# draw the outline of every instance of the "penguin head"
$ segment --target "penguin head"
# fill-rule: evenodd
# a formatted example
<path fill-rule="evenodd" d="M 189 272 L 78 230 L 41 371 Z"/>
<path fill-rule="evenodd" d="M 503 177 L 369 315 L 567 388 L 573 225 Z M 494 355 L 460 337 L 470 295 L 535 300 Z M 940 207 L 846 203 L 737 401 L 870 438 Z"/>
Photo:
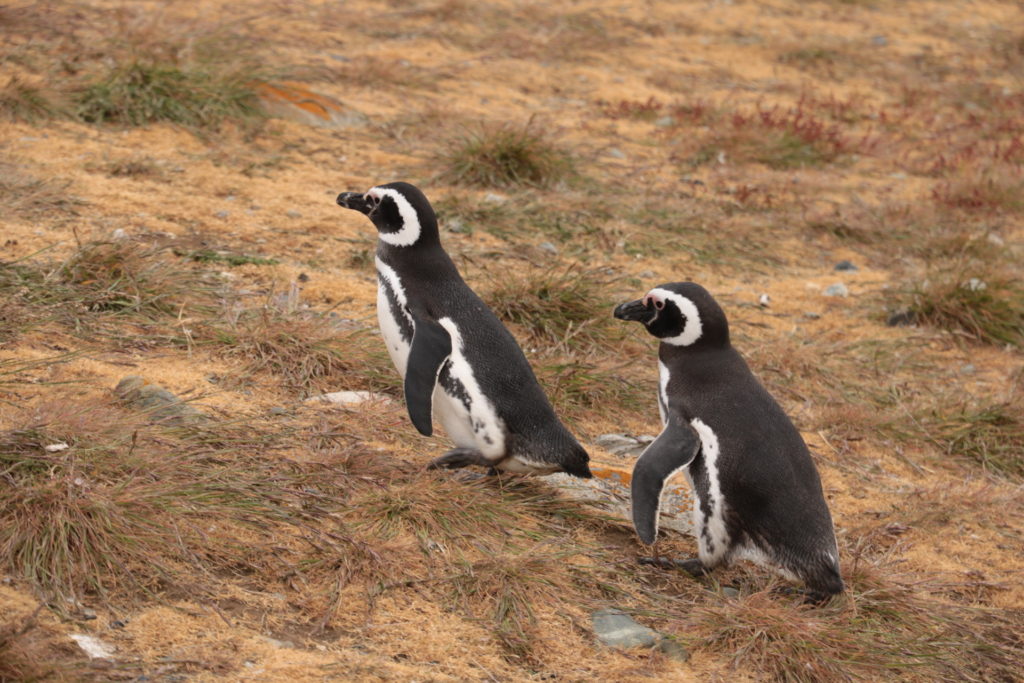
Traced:
<path fill-rule="evenodd" d="M 667 344 L 680 347 L 706 347 L 727 346 L 729 342 L 728 324 L 724 312 L 710 294 L 700 285 L 690 282 L 679 282 L 660 285 L 648 291 L 642 299 L 620 304 L 614 311 L 614 317 L 623 320 L 641 322 L 651 334 Z"/>
<path fill-rule="evenodd" d="M 406 247 L 439 242 L 436 215 L 425 195 L 416 187 L 406 182 L 395 182 L 373 187 L 364 193 L 346 192 L 339 194 L 336 201 L 340 206 L 358 211 L 368 216 L 378 230 L 379 238 L 387 244 L 397 247 Z"/>

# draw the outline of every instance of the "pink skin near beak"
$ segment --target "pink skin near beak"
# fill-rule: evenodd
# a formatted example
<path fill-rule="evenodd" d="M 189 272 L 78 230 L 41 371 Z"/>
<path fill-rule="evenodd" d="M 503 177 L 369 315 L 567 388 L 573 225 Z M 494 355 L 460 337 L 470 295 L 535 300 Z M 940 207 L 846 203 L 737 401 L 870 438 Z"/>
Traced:
<path fill-rule="evenodd" d="M 656 309 L 660 310 L 664 308 L 664 301 L 655 295 L 649 292 L 643 297 L 642 301 L 644 306 L 649 306 L 652 301 Z"/>

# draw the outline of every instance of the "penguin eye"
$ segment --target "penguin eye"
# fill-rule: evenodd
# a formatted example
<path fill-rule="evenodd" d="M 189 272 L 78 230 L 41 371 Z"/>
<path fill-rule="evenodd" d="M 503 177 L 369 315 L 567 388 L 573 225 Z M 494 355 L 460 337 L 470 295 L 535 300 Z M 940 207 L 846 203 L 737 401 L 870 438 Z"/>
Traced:
<path fill-rule="evenodd" d="M 655 299 L 654 300 L 654 304 L 656 309 L 658 310 L 662 310 L 665 306 L 665 302 L 661 300 Z"/>

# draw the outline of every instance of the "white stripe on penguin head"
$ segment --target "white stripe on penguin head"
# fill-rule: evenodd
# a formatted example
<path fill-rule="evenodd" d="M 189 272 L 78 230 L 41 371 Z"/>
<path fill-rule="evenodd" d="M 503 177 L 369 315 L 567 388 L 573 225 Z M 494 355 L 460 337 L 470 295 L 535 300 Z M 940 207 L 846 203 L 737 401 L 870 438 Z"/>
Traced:
<path fill-rule="evenodd" d="M 379 239 L 393 246 L 411 246 L 419 239 L 421 232 L 420 222 L 416 211 L 405 197 L 398 191 L 392 188 L 374 187 L 367 191 L 366 196 L 382 200 L 385 196 L 390 198 L 395 202 L 402 220 L 402 227 L 396 232 L 379 232 Z"/>
<path fill-rule="evenodd" d="M 687 320 L 681 333 L 673 337 L 661 338 L 662 342 L 678 346 L 689 346 L 696 342 L 702 335 L 702 325 L 696 304 L 690 299 L 671 291 L 660 288 L 654 288 L 648 292 L 645 298 L 652 297 L 656 299 L 672 301 Z"/>

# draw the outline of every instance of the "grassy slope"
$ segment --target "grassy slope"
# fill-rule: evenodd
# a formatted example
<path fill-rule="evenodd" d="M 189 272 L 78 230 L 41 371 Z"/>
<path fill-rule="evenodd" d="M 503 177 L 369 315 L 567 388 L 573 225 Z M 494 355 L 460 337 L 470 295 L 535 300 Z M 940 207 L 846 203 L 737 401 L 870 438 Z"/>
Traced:
<path fill-rule="evenodd" d="M 175 13 L 142 3 L 61 10 L 33 5 L 2 9 L 0 180 L 0 444 L 0 678 L 161 676 L 452 680 L 619 679 L 727 676 L 814 680 L 904 675 L 932 680 L 1009 678 L 1020 660 L 1024 421 L 1021 390 L 1022 84 L 1024 41 L 1016 5 L 854 2 L 721 4 L 654 2 L 631 8 L 596 0 L 558 11 L 544 4 L 451 2 L 429 4 L 356 2 L 311 7 L 234 3 Z M 521 338 L 558 408 L 586 442 L 602 432 L 655 432 L 653 344 L 609 319 L 610 305 L 666 280 L 694 279 L 718 295 L 732 318 L 737 345 L 796 421 L 816 454 L 838 529 L 849 594 L 823 610 L 807 610 L 766 592 L 777 583 L 760 570 L 742 565 L 715 578 L 741 588 L 739 599 L 725 599 L 710 586 L 635 565 L 640 548 L 627 524 L 565 499 L 544 482 L 462 482 L 418 470 L 443 444 L 418 438 L 398 401 L 335 409 L 301 403 L 321 390 L 368 389 L 398 397 L 396 381 L 374 332 L 371 226 L 332 205 L 335 193 L 399 178 L 424 186 L 441 213 L 446 244 L 467 277 Z M 329 130 L 251 116 L 253 77 L 298 79 L 370 117 L 368 126 Z M 695 653 L 686 665 L 644 652 L 612 653 L 594 644 L 588 612 L 612 603 L 678 638 Z M 197 402 L 210 422 L 152 425 L 154 415 L 118 404 L 110 390 L 134 372 Z M 65 637 L 92 632 L 119 648 L 116 665 L 89 665 Z M 478 167 L 487 142 L 508 151 L 498 167 Z M 889 313 L 911 309 L 919 327 L 886 327 Z M 690 538 L 667 537 L 660 552 L 694 552 Z M 851 289 L 848 298 L 824 298 L 821 289 L 841 280 Z M 853 274 L 832 271 L 845 258 L 860 266 Z"/>

